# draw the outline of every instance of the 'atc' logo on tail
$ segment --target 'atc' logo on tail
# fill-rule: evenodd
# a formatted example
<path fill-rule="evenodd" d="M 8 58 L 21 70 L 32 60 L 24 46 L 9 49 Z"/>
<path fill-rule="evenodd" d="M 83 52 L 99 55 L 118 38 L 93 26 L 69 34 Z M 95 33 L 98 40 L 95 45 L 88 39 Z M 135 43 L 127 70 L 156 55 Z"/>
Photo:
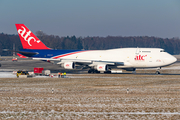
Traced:
<path fill-rule="evenodd" d="M 21 42 L 24 50 L 25 49 L 50 49 L 44 45 L 30 30 L 23 24 L 16 24 L 16 26 Z"/>
<path fill-rule="evenodd" d="M 20 29 L 18 30 L 18 34 L 22 36 L 20 37 L 23 37 L 25 41 L 27 41 L 30 47 L 31 46 L 32 46 L 30 42 L 31 40 L 35 40 L 33 41 L 38 43 L 42 41 L 38 40 L 34 39 L 36 38 L 30 36 L 31 32 L 31 31 L 26 32 L 26 29 L 22 26 L 21 26 L 23 29 L 24 30 Z M 24 34 L 25 34 L 25 35 L 24 36 Z M 28 38 L 28 39 L 27 40 L 27 38 Z"/>

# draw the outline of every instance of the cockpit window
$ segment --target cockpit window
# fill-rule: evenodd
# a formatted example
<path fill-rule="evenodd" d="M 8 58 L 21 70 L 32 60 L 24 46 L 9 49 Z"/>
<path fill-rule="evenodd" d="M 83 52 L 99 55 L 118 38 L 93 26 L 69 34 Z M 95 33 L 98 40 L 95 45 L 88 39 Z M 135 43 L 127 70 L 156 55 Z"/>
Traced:
<path fill-rule="evenodd" d="M 160 50 L 160 52 L 166 52 L 164 50 Z"/>

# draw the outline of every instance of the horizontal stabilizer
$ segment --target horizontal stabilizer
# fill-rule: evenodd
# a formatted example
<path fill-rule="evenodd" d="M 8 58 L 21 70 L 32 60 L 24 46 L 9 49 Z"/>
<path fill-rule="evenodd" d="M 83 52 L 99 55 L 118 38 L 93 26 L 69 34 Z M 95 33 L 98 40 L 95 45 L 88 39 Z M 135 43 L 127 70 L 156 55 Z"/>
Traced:
<path fill-rule="evenodd" d="M 30 57 L 34 56 L 35 55 L 39 53 L 34 52 L 29 52 L 19 51 L 15 51 L 17 52 L 23 55 L 23 56 Z"/>
<path fill-rule="evenodd" d="M 19 53 L 16 54 L 21 58 L 28 58 Z"/>

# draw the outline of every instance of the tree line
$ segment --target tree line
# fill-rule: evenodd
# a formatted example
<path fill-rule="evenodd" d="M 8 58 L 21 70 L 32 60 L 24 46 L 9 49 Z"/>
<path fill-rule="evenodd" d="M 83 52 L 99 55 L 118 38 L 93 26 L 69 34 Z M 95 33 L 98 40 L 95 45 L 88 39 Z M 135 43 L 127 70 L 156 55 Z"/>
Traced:
<path fill-rule="evenodd" d="M 37 37 L 46 45 L 50 48 L 55 49 L 75 49 L 82 50 L 80 49 L 89 50 L 100 50 L 118 48 L 134 47 L 151 48 L 162 48 L 169 53 L 174 55 L 180 53 L 180 39 L 178 38 L 170 38 L 172 39 L 166 38 L 151 37 L 145 36 L 133 36 L 127 37 L 117 36 L 97 37 L 99 36 L 93 37 L 81 37 L 71 36 L 61 37 L 53 35 L 48 35 L 42 32 L 43 31 L 40 31 L 36 32 Z M 12 51 L 2 51 L 5 49 L 13 49 L 13 43 L 15 43 L 15 50 L 23 49 L 18 35 L 12 35 L 8 34 L 0 33 L 0 55 L 4 56 L 9 55 L 7 56 L 12 55 Z"/>

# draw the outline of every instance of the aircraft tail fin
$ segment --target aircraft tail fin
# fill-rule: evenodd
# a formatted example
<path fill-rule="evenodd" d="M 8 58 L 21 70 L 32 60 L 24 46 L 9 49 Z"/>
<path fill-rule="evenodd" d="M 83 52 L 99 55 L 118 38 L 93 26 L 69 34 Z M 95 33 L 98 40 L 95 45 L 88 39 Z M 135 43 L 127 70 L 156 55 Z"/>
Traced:
<path fill-rule="evenodd" d="M 32 33 L 24 24 L 15 24 L 17 29 L 18 34 L 20 38 L 23 48 L 24 49 L 51 49 L 49 48 Z"/>

